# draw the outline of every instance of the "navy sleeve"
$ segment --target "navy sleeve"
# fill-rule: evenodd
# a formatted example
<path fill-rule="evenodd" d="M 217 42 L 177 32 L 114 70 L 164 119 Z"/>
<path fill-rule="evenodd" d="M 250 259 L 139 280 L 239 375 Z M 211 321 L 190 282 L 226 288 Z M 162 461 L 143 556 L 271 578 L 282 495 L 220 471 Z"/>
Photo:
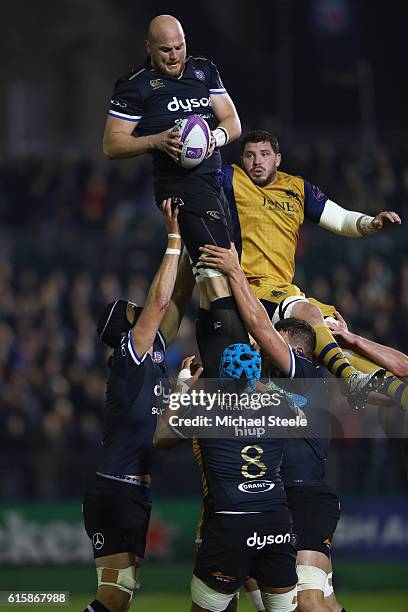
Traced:
<path fill-rule="evenodd" d="M 222 82 L 220 75 L 216 66 L 209 60 L 210 72 L 209 93 L 217 95 L 218 94 L 223 94 L 227 93 L 225 88 Z"/>
<path fill-rule="evenodd" d="M 137 75 L 127 75 L 121 78 L 116 82 L 113 95 L 110 104 L 109 115 L 136 123 L 142 119 L 143 113 L 143 100 L 141 94 L 138 89 L 137 84 L 134 80 Z"/>
<path fill-rule="evenodd" d="M 319 221 L 325 206 L 325 204 L 328 198 L 318 187 L 305 180 L 304 183 L 304 193 L 305 203 L 304 207 L 305 213 L 305 217 L 309 220 L 317 224 Z"/>
<path fill-rule="evenodd" d="M 235 199 L 233 187 L 233 176 L 234 170 L 232 166 L 228 165 L 224 165 L 222 168 L 223 180 L 223 187 L 224 193 L 228 202 L 231 219 L 231 241 L 234 242 L 239 258 L 241 258 L 242 248 L 242 241 L 240 224 Z"/>

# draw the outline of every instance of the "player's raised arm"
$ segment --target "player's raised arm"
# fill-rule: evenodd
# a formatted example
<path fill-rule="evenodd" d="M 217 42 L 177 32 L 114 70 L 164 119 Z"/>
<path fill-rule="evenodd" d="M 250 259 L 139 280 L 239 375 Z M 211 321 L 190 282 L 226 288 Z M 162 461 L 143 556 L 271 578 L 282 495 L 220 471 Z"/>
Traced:
<path fill-rule="evenodd" d="M 168 232 L 168 246 L 164 255 L 162 262 L 150 288 L 145 305 L 136 323 L 132 329 L 132 340 L 134 349 L 137 355 L 141 356 L 145 354 L 152 345 L 168 306 L 170 302 L 176 279 L 178 262 L 181 246 L 181 241 L 177 219 L 178 213 L 178 207 L 172 212 L 171 202 L 170 198 L 163 202 L 162 207 Z"/>
<path fill-rule="evenodd" d="M 398 214 L 392 211 L 383 211 L 379 213 L 374 217 L 358 212 L 345 209 L 327 197 L 327 195 L 318 187 L 305 180 L 304 183 L 304 198 L 305 216 L 307 219 L 332 232 L 347 237 L 356 238 L 368 236 L 390 225 L 397 224 L 401 224 L 401 220 Z"/>
<path fill-rule="evenodd" d="M 181 257 L 177 274 L 176 282 L 170 302 L 160 327 L 160 331 L 163 335 L 166 341 L 167 347 L 175 339 L 186 309 L 191 297 L 195 284 L 195 280 L 193 275 L 189 257 L 185 248 Z"/>
<path fill-rule="evenodd" d="M 204 252 L 200 259 L 206 267 L 216 268 L 228 276 L 234 297 L 247 330 L 255 339 L 263 351 L 267 353 L 275 366 L 283 373 L 293 378 L 294 372 L 294 361 L 291 349 L 273 327 L 267 313 L 261 303 L 252 292 L 244 273 L 239 264 L 238 257 L 235 250 L 230 250 L 212 245 L 206 245 L 200 249 Z"/>
<path fill-rule="evenodd" d="M 349 349 L 387 369 L 397 376 L 403 378 L 408 378 L 408 356 L 397 350 L 370 340 L 349 331 L 347 326 L 343 325 L 344 320 L 336 310 L 336 318 L 339 320 L 340 324 L 328 322 L 326 323 L 332 331 L 333 335 L 342 348 Z"/>

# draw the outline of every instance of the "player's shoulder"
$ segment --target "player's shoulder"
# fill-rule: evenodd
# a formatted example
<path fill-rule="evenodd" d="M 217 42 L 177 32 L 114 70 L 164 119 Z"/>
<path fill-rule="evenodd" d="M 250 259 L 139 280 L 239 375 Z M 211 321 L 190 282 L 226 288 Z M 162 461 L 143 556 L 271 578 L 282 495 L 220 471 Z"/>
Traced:
<path fill-rule="evenodd" d="M 229 173 L 230 171 L 231 176 L 234 176 L 239 177 L 248 181 L 252 184 L 252 182 L 250 178 L 244 170 L 238 165 L 233 163 L 234 164 L 229 164 L 228 166 L 230 169 Z"/>
<path fill-rule="evenodd" d="M 196 55 L 192 55 L 187 58 L 186 63 L 186 64 L 190 64 L 196 66 L 201 66 L 202 68 L 206 68 L 211 69 L 214 65 L 212 61 L 207 57 L 203 55 L 198 54 Z"/>
<path fill-rule="evenodd" d="M 118 78 L 115 85 L 117 87 L 118 85 L 129 84 L 136 86 L 144 82 L 148 77 L 149 70 L 146 64 L 133 68 L 128 72 Z"/>
<path fill-rule="evenodd" d="M 281 185 L 289 187 L 293 189 L 299 190 L 303 192 L 304 188 L 305 181 L 303 177 L 299 175 L 295 175 L 287 173 L 282 171 L 277 171 L 277 182 Z"/>
<path fill-rule="evenodd" d="M 304 356 L 300 355 L 293 351 L 294 358 L 295 362 L 295 376 L 302 378 L 322 378 L 321 372 L 319 367 L 314 364 L 311 360 Z"/>
<path fill-rule="evenodd" d="M 205 82 L 207 80 L 213 80 L 218 72 L 216 67 L 212 60 L 205 56 L 201 55 L 192 55 L 187 58 L 186 63 L 186 68 L 185 73 L 187 77 L 191 69 L 197 79 Z"/>

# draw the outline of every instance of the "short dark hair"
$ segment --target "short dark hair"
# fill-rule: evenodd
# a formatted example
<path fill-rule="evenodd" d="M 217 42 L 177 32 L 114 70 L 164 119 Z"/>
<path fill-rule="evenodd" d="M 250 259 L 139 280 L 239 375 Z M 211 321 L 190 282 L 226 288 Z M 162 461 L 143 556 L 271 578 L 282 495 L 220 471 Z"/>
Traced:
<path fill-rule="evenodd" d="M 243 153 L 246 145 L 249 143 L 270 142 L 272 148 L 276 154 L 280 153 L 280 149 L 279 144 L 277 137 L 273 135 L 269 132 L 264 130 L 255 130 L 247 133 L 243 136 L 240 142 L 241 146 L 241 156 Z"/>
<path fill-rule="evenodd" d="M 288 319 L 279 320 L 275 325 L 276 330 L 279 331 L 285 332 L 289 335 L 289 340 L 294 343 L 299 345 L 304 351 L 306 356 L 312 356 L 316 346 L 316 333 L 312 326 L 306 321 L 294 318 L 286 318 Z"/>

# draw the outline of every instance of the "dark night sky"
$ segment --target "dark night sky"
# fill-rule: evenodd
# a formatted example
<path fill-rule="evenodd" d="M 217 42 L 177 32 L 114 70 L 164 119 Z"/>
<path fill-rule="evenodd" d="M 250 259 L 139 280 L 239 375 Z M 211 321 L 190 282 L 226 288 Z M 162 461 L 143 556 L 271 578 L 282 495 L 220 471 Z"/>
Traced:
<path fill-rule="evenodd" d="M 99 142 L 113 85 L 118 77 L 144 62 L 144 41 L 149 21 L 157 14 L 170 12 L 180 19 L 185 30 L 188 53 L 209 56 L 219 67 L 225 85 L 236 105 L 245 129 L 261 127 L 286 132 L 324 130 L 362 127 L 362 100 L 365 94 L 365 118 L 371 115 L 379 128 L 395 128 L 404 142 L 408 101 L 406 34 L 406 2 L 369 0 L 207 0 L 201 4 L 183 0 L 171 3 L 161 0 L 89 0 L 85 3 L 81 0 L 39 0 L 32 4 L 23 0 L 3 0 L 0 30 L 0 142 L 13 142 L 23 120 L 25 132 L 34 131 L 33 141 L 55 140 L 54 146 L 69 144 L 94 148 Z M 319 3 L 329 8 L 346 7 L 345 19 L 335 21 L 334 33 L 328 34 L 328 21 L 318 20 L 313 10 Z M 357 68 L 362 59 L 369 72 L 363 89 L 357 77 Z M 21 109 L 15 113 L 15 83 L 23 97 L 18 98 Z"/>
<path fill-rule="evenodd" d="M 350 20 L 344 36 L 330 38 L 324 41 L 318 36 L 316 25 L 311 18 L 311 10 L 314 0 L 291 0 L 290 39 L 292 48 L 293 90 L 295 124 L 308 125 L 337 123 L 353 124 L 359 122 L 359 97 L 354 68 L 358 59 L 366 59 L 371 66 L 376 100 L 375 109 L 378 122 L 385 125 L 406 123 L 407 93 L 407 51 L 403 49 L 406 32 L 403 3 L 392 0 L 386 3 L 375 0 L 349 0 Z M 227 9 L 220 12 L 220 20 L 228 33 L 225 39 L 214 32 L 213 14 L 220 2 L 209 1 L 197 6 L 183 0 L 176 3 L 174 13 L 183 23 L 191 52 L 207 53 L 220 66 L 224 80 L 240 107 L 241 115 L 248 120 L 268 109 L 275 115 L 278 109 L 277 92 L 280 85 L 276 67 L 280 61 L 277 29 L 278 13 L 284 11 L 281 0 L 234 1 L 230 4 L 235 13 L 233 29 L 226 18 Z M 156 14 L 169 10 L 168 3 L 155 0 L 137 13 L 147 21 Z M 127 2 L 127 9 L 131 20 L 135 11 L 133 2 Z"/>

